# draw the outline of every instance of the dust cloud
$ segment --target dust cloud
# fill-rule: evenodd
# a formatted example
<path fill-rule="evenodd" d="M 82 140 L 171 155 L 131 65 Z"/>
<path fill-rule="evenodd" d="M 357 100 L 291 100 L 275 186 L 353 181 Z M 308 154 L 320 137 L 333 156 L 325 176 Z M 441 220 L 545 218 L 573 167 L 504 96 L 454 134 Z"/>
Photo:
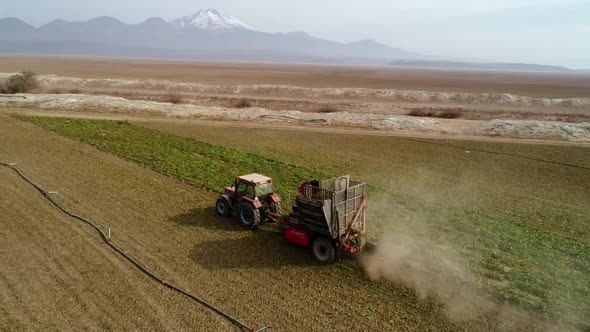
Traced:
<path fill-rule="evenodd" d="M 361 262 L 369 278 L 375 281 L 388 281 L 398 283 L 414 289 L 419 298 L 435 297 L 441 302 L 448 317 L 457 321 L 471 320 L 494 309 L 494 303 L 480 287 L 467 262 L 456 249 L 454 236 L 460 236 L 454 232 L 450 233 L 444 231 L 452 229 L 451 222 L 441 215 L 434 215 L 428 212 L 408 208 L 398 204 L 386 195 L 370 198 L 369 220 L 373 221 L 373 226 L 384 225 L 381 229 L 370 229 L 376 232 L 368 235 L 377 235 L 375 249 L 361 257 Z M 418 174 L 429 174 L 428 169 L 416 169 L 417 177 L 400 181 L 395 184 L 396 189 L 427 205 L 432 206 L 443 204 L 447 207 L 462 209 L 476 206 L 478 192 L 472 188 L 473 184 L 464 177 L 446 185 L 452 187 L 455 199 L 442 201 L 441 195 L 429 188 L 435 184 L 430 176 L 422 176 Z M 470 195 L 460 194 L 470 192 Z"/>
<path fill-rule="evenodd" d="M 375 221 L 375 225 L 386 225 L 385 228 L 377 228 L 373 234 L 381 234 L 374 243 L 375 247 L 360 257 L 360 262 L 369 278 L 374 281 L 384 281 L 397 283 L 412 288 L 420 299 L 435 298 L 442 304 L 444 312 L 451 320 L 458 321 L 483 320 L 496 322 L 497 331 L 536 330 L 548 332 L 574 330 L 542 319 L 533 314 L 509 304 L 495 302 L 480 285 L 480 281 L 456 247 L 456 236 L 469 236 L 464 234 L 443 235 L 440 230 L 449 229 L 451 221 L 442 216 L 412 211 L 403 206 L 383 198 L 369 200 L 370 211 L 369 219 Z M 423 197 L 428 201 L 434 197 L 423 193 Z M 460 181 L 457 185 L 461 190 L 465 184 Z M 455 202 L 459 207 L 463 202 Z"/>
<path fill-rule="evenodd" d="M 460 321 L 472 319 L 494 308 L 494 304 L 478 287 L 475 276 L 471 273 L 466 262 L 455 252 L 450 248 L 437 245 L 428 240 L 427 229 L 424 223 L 418 223 L 414 222 L 412 230 L 389 232 L 377 241 L 375 251 L 362 257 L 362 263 L 370 279 L 391 281 L 403 284 L 414 289 L 420 298 L 424 299 L 429 296 L 436 296 L 445 306 L 446 312 L 451 319 Z"/>

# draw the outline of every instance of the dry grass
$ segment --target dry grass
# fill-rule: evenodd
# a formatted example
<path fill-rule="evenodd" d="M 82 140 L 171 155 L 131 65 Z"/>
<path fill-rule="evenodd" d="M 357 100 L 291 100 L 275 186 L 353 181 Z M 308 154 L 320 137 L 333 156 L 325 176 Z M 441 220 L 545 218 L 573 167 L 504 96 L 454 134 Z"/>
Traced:
<path fill-rule="evenodd" d="M 44 93 L 51 94 L 62 94 L 63 92 L 63 90 L 59 88 L 51 88 L 49 89 L 44 91 Z"/>
<path fill-rule="evenodd" d="M 250 100 L 246 99 L 241 99 L 235 103 L 234 107 L 239 109 L 248 108 L 252 107 L 252 104 Z"/>
<path fill-rule="evenodd" d="M 337 108 L 333 106 L 323 106 L 317 110 L 317 113 L 336 113 L 341 111 Z"/>
<path fill-rule="evenodd" d="M 10 76 L 4 83 L 1 88 L 1 92 L 8 94 L 25 93 L 29 93 L 35 91 L 39 89 L 39 83 L 37 79 L 36 75 L 33 71 L 26 70 L 21 73 Z"/>
<path fill-rule="evenodd" d="M 64 89 L 56 87 L 54 87 L 43 91 L 44 93 L 51 94 L 65 94 L 63 93 L 72 94 L 82 94 L 82 90 L 81 90 L 77 88 Z"/>
<path fill-rule="evenodd" d="M 413 109 L 406 115 L 417 117 L 434 117 L 435 113 L 436 112 L 428 110 L 420 109 Z"/>
<path fill-rule="evenodd" d="M 169 92 L 166 98 L 166 101 L 173 104 L 179 104 L 183 103 L 183 99 L 182 95 L 176 92 Z"/>
<path fill-rule="evenodd" d="M 441 112 L 436 116 L 440 118 L 453 119 L 462 117 L 463 113 L 461 110 L 455 109 L 453 110 L 445 110 Z"/>
<path fill-rule="evenodd" d="M 429 117 L 449 119 L 454 119 L 462 117 L 463 113 L 461 109 L 452 109 L 436 110 L 419 108 L 416 108 L 407 113 L 407 115 L 415 117 Z"/>

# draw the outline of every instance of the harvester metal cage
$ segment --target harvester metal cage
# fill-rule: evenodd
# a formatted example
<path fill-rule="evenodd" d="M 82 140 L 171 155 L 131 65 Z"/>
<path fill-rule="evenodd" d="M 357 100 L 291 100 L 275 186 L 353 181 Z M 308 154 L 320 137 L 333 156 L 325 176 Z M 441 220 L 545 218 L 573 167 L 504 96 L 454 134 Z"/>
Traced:
<path fill-rule="evenodd" d="M 366 203 L 365 199 L 366 189 L 366 184 L 362 182 L 351 180 L 349 176 L 343 176 L 322 181 L 306 184 L 302 189 L 299 196 L 296 201 L 299 212 L 299 222 L 304 225 L 317 232 L 324 233 L 334 239 L 340 239 L 354 234 L 363 235 L 365 232 L 365 211 Z"/>

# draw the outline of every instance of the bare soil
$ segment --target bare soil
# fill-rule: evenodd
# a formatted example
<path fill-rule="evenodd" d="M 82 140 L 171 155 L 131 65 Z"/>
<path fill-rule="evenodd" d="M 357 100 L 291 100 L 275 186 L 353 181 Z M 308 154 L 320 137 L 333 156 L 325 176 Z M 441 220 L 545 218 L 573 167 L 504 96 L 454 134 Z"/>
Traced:
<path fill-rule="evenodd" d="M 571 146 L 590 147 L 590 143 L 576 141 L 516 138 L 512 137 L 460 135 L 449 136 L 445 133 L 408 131 L 404 132 L 381 131 L 355 128 L 321 127 L 317 126 L 299 125 L 291 123 L 283 123 L 285 124 L 236 121 L 215 121 L 185 118 L 173 118 L 147 114 L 123 114 L 86 111 L 82 112 L 77 111 L 39 110 L 27 108 L 10 108 L 0 111 L 7 114 L 33 116 L 60 117 L 82 119 L 96 119 L 120 121 L 131 121 L 141 123 L 153 123 L 156 127 L 159 123 L 163 126 L 180 126 L 211 127 L 215 131 L 221 130 L 223 132 L 231 131 L 233 127 L 243 130 L 254 130 L 261 131 L 276 130 L 292 132 L 338 134 L 357 136 L 405 137 L 412 138 L 445 139 L 452 141 L 460 140 L 478 142 L 515 143 L 531 145 L 560 146 Z M 461 120 L 449 122 L 458 128 L 469 127 Z"/>
<path fill-rule="evenodd" d="M 0 330 L 164 330 L 191 330 L 198 326 L 211 329 L 231 330 L 232 326 L 215 314 L 155 284 L 123 260 L 100 241 L 96 232 L 87 226 L 66 216 L 51 205 L 33 188 L 3 166 L 0 170 L 0 320 Z M 19 168 L 51 190 L 58 190 L 57 199 L 88 216 L 96 217 L 103 212 L 88 199 L 96 194 L 96 199 L 102 199 L 101 189 L 87 191 L 90 196 L 82 197 L 75 192 L 65 178 L 78 179 L 82 188 L 109 177 L 104 171 L 111 167 L 120 167 L 126 164 L 107 155 L 97 155 L 93 150 L 76 143 L 65 142 L 58 137 L 38 132 L 35 128 L 23 127 L 18 122 L 2 116 L 0 123 L 0 135 L 3 143 L 0 149 L 0 160 L 20 163 Z M 139 230 L 128 230 L 116 221 L 132 212 L 120 214 L 120 209 L 113 205 L 113 210 L 107 211 L 107 219 L 100 219 L 105 227 L 112 226 L 114 237 L 132 252 L 142 252 L 140 245 L 134 238 Z M 63 160 L 60 166 L 47 158 L 49 150 L 63 157 L 69 156 L 70 161 Z M 124 194 L 119 199 L 123 201 L 129 198 Z M 86 177 L 85 172 L 95 174 Z M 138 190 L 129 187 L 127 191 Z"/>
<path fill-rule="evenodd" d="M 494 120 L 488 121 L 457 119 L 439 119 L 401 115 L 339 112 L 327 107 L 328 112 L 309 113 L 297 111 L 274 111 L 256 107 L 244 108 L 228 108 L 143 101 L 131 101 L 120 97 L 81 95 L 21 94 L 23 95 L 0 95 L 0 106 L 10 112 L 12 108 L 25 108 L 37 110 L 87 112 L 109 114 L 127 114 L 133 116 L 153 116 L 211 120 L 304 125 L 312 126 L 371 129 L 382 131 L 409 133 L 427 133 L 444 134 L 450 136 L 472 136 L 505 137 L 529 139 L 564 140 L 583 142 L 590 142 L 590 123 L 569 123 L 556 121 L 516 120 Z"/>
<path fill-rule="evenodd" d="M 428 70 L 390 68 L 276 64 L 221 63 L 188 61 L 144 60 L 128 60 L 100 58 L 48 57 L 20 57 L 2 56 L 0 60 L 0 72 L 11 72 L 29 69 L 41 74 L 50 74 L 88 78 L 156 79 L 217 85 L 243 85 L 260 84 L 301 86 L 319 88 L 354 87 L 376 89 L 393 89 L 447 92 L 493 93 L 507 93 L 532 97 L 561 98 L 590 97 L 590 77 L 586 75 L 553 74 L 545 73 L 524 73 Z"/>
<path fill-rule="evenodd" d="M 181 103 L 205 106 L 231 108 L 235 108 L 241 100 L 249 100 L 252 106 L 276 111 L 291 110 L 314 113 L 322 112 L 323 109 L 330 108 L 335 112 L 362 112 L 380 114 L 406 115 L 415 110 L 440 112 L 453 111 L 460 113 L 460 118 L 470 120 L 517 119 L 528 119 L 577 123 L 590 121 L 590 111 L 582 110 L 559 108 L 546 109 L 529 107 L 522 107 L 470 105 L 442 105 L 414 103 L 392 103 L 371 101 L 325 99 L 315 100 L 309 99 L 305 100 L 290 98 L 278 98 L 259 96 L 245 96 L 203 95 L 188 93 L 176 93 L 183 98 Z M 86 94 L 107 95 L 134 100 L 165 102 L 169 102 L 169 93 L 157 91 L 110 89 L 102 89 L 93 88 L 83 90 Z M 64 93 L 69 90 L 63 89 Z M 52 93 L 48 88 L 47 92 Z"/>
<path fill-rule="evenodd" d="M 60 75 L 57 80 L 46 80 L 41 91 L 47 93 L 80 93 L 118 96 L 133 100 L 168 102 L 171 94 L 180 98 L 177 102 L 203 106 L 236 107 L 240 100 L 247 99 L 253 106 L 276 111 L 295 110 L 306 112 L 318 112 L 326 108 L 344 112 L 403 115 L 416 110 L 427 112 L 457 111 L 461 113 L 461 118 L 473 120 L 512 119 L 554 121 L 578 123 L 590 121 L 590 109 L 584 99 L 590 97 L 590 75 L 573 74 L 525 73 L 427 70 L 391 68 L 272 64 L 221 63 L 153 60 L 133 60 L 60 57 L 0 57 L 0 72 L 15 72 L 29 68 L 40 74 Z M 396 90 L 401 97 L 392 98 L 387 95 Z M 81 80 L 99 79 L 99 82 L 77 82 Z M 491 94 L 491 96 L 469 96 L 464 94 Z M 541 99 L 535 101 L 519 100 L 527 97 Z M 571 107 L 580 101 L 587 106 Z M 78 78 L 69 82 L 61 76 Z M 550 102 L 561 98 L 566 98 L 566 102 Z M 327 93 L 321 89 L 337 90 Z M 463 94 L 459 99 L 452 94 Z"/>

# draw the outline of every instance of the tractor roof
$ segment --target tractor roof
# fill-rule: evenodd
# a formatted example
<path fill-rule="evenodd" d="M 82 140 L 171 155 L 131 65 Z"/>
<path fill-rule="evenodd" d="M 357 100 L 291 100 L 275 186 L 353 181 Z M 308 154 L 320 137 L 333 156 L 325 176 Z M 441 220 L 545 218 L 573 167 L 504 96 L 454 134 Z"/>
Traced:
<path fill-rule="evenodd" d="M 272 181 L 272 179 L 263 175 L 257 174 L 252 174 L 248 175 L 240 176 L 239 179 L 243 181 L 254 183 L 264 183 Z"/>

